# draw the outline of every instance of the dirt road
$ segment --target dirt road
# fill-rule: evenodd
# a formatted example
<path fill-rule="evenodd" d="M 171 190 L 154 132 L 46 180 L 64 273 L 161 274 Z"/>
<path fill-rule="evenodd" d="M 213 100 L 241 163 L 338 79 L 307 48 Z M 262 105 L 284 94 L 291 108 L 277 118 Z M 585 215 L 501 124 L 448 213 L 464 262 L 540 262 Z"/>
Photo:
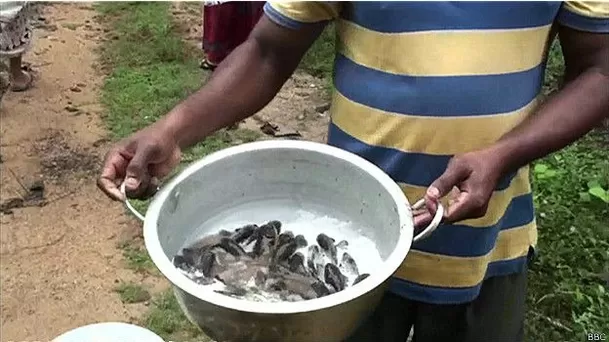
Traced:
<path fill-rule="evenodd" d="M 144 304 L 124 306 L 114 291 L 117 281 L 139 280 L 139 276 L 124 268 L 121 252 L 116 247 L 118 242 L 137 233 L 138 223 L 125 216 L 121 207 L 104 198 L 94 185 L 99 159 L 105 147 L 105 133 L 100 123 L 101 109 L 97 103 L 97 94 L 104 77 L 94 69 L 96 58 L 95 52 L 101 33 L 93 18 L 95 13 L 89 4 L 55 4 L 45 7 L 37 21 L 34 45 L 26 57 L 37 77 L 33 88 L 24 93 L 7 93 L 1 108 L 1 201 L 6 204 L 11 198 L 26 198 L 25 202 L 13 200 L 14 205 L 24 204 L 24 208 L 4 209 L 0 217 L 1 231 L 0 247 L 2 292 L 1 308 L 2 340 L 48 340 L 69 329 L 92 322 L 112 320 L 128 321 L 139 316 L 145 308 Z M 44 186 L 43 200 L 40 197 L 40 181 Z M 39 190 L 26 191 L 35 182 Z"/>

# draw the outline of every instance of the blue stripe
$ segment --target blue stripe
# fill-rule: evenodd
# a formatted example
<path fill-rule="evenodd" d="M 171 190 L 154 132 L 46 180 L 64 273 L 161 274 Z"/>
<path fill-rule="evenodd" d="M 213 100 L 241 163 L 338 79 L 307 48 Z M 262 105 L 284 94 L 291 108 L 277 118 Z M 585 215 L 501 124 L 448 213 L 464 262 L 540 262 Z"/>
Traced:
<path fill-rule="evenodd" d="M 333 123 L 330 123 L 328 134 L 328 144 L 347 150 L 364 158 L 381 168 L 395 181 L 417 186 L 427 187 L 445 171 L 451 156 L 447 155 L 433 155 L 403 152 L 396 149 L 369 145 L 349 135 L 343 131 Z M 503 177 L 498 183 L 496 190 L 503 190 L 507 188 L 515 176 L 517 172 L 513 172 Z"/>
<path fill-rule="evenodd" d="M 341 54 L 337 54 L 335 64 L 334 80 L 337 90 L 352 101 L 384 111 L 413 115 L 446 117 L 459 116 L 485 115 L 515 111 L 525 106 L 539 94 L 543 78 L 544 69 L 542 64 L 525 71 L 506 74 L 475 76 L 466 76 L 418 77 L 392 74 L 369 68 L 357 64 Z"/>
<path fill-rule="evenodd" d="M 478 284 L 477 286 L 464 288 L 450 288 L 426 286 L 401 279 L 393 278 L 390 287 L 389 291 L 395 294 L 413 300 L 433 304 L 461 304 L 473 301 L 478 296 L 483 283 Z M 498 261 L 489 264 L 484 279 L 486 279 L 497 276 L 505 276 L 526 271 L 528 262 L 531 258 L 528 256 L 524 256 L 515 259 Z M 433 272 L 433 270 L 428 271 Z"/>
<path fill-rule="evenodd" d="M 557 20 L 560 24 L 579 30 L 588 32 L 599 33 L 609 33 L 609 18 L 600 18 L 588 17 L 577 14 L 567 9 L 563 8 L 559 12 Z"/>
<path fill-rule="evenodd" d="M 533 198 L 531 194 L 527 194 L 513 198 L 501 219 L 494 225 L 486 227 L 475 227 L 464 225 L 442 225 L 432 234 L 427 238 L 413 244 L 413 249 L 436 254 L 463 257 L 474 257 L 486 255 L 490 252 L 495 245 L 500 230 L 507 230 L 525 225 L 534 220 L 534 215 Z"/>
<path fill-rule="evenodd" d="M 513 29 L 534 27 L 552 24 L 562 2 L 440 2 L 352 2 L 344 7 L 341 16 L 347 20 L 374 31 L 389 33 L 409 32 L 435 30 L 463 30 L 486 29 Z"/>

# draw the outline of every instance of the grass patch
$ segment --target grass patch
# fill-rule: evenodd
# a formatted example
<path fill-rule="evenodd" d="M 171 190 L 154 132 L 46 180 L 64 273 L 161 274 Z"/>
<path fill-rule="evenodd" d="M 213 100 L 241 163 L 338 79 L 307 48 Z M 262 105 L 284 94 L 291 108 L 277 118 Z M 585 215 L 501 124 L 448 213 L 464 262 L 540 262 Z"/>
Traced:
<path fill-rule="evenodd" d="M 325 88 L 326 92 L 329 94 L 333 88 L 332 80 L 335 52 L 336 34 L 334 24 L 329 24 L 302 59 L 299 68 L 313 76 L 321 78 L 324 80 Z"/>
<path fill-rule="evenodd" d="M 121 283 L 114 289 L 119 295 L 122 302 L 128 304 L 145 302 L 151 299 L 150 293 L 144 288 L 141 285 L 133 283 Z"/>
<path fill-rule="evenodd" d="M 605 190 L 609 188 L 609 150 L 601 134 L 594 132 L 565 149 L 536 162 L 532 169 L 533 188 L 539 229 L 539 254 L 529 272 L 527 327 L 528 341 L 545 342 L 582 340 L 587 332 L 609 332 L 609 243 L 609 232 L 606 227 L 609 220 L 609 205 L 591 194 L 591 188 L 597 186 Z M 564 70 L 564 61 L 557 41 L 551 49 L 547 66 L 544 91 L 549 94 L 557 89 Z"/>
<path fill-rule="evenodd" d="M 123 256 L 128 268 L 136 272 L 147 273 L 153 275 L 158 275 L 159 273 L 156 267 L 150 258 L 145 248 L 143 247 L 132 244 L 124 244 L 126 245 L 120 246 L 123 252 Z"/>
<path fill-rule="evenodd" d="M 151 308 L 142 322 L 146 327 L 166 340 L 181 341 L 206 342 L 213 342 L 201 333 L 199 329 L 190 322 L 183 313 L 174 295 L 172 289 L 164 292 L 157 297 L 153 299 Z"/>

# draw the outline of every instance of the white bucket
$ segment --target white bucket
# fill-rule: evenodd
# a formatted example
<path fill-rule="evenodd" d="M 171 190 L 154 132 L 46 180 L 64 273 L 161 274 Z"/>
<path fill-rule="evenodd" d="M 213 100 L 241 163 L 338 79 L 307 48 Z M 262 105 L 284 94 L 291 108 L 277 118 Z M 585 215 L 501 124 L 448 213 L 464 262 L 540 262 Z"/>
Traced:
<path fill-rule="evenodd" d="M 99 323 L 83 326 L 67 332 L 52 340 L 52 342 L 144 342 L 165 342 L 163 339 L 151 331 L 135 325 L 118 322 L 107 322 L 103 323 Z"/>

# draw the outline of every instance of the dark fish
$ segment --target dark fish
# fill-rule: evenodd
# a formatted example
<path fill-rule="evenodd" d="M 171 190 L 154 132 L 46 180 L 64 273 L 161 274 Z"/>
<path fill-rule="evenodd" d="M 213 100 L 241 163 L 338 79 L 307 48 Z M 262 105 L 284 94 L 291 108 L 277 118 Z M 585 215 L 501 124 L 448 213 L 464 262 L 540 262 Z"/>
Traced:
<path fill-rule="evenodd" d="M 196 267 L 196 266 L 199 262 L 201 256 L 205 250 L 206 249 L 200 248 L 183 248 L 182 251 L 182 257 L 185 263 L 190 266 L 192 267 Z"/>
<path fill-rule="evenodd" d="M 334 244 L 335 240 L 325 234 L 322 233 L 318 235 L 316 240 L 319 245 L 326 255 L 332 262 L 332 263 L 336 264 L 338 263 L 337 256 L 337 250 L 335 245 Z"/>
<path fill-rule="evenodd" d="M 370 275 L 366 273 L 363 274 L 359 275 L 354 281 L 352 285 L 352 286 L 355 285 L 360 282 L 367 278 Z"/>
<path fill-rule="evenodd" d="M 198 270 L 202 272 L 204 276 L 208 277 L 212 277 L 212 270 L 216 263 L 216 255 L 212 252 L 208 250 L 205 250 L 201 255 L 198 262 L 195 266 Z"/>
<path fill-rule="evenodd" d="M 305 299 L 311 299 L 318 298 L 318 296 L 314 289 L 314 284 L 320 282 L 315 277 L 301 275 L 291 272 L 285 268 L 281 268 L 269 275 L 276 281 L 271 284 L 271 288 L 276 291 L 278 290 L 292 294 L 296 294 Z"/>
<path fill-rule="evenodd" d="M 259 234 L 265 237 L 270 238 L 276 238 L 279 234 L 277 230 L 274 226 L 269 224 L 265 224 L 259 228 Z"/>
<path fill-rule="evenodd" d="M 258 228 L 258 226 L 254 224 L 250 224 L 237 229 L 235 231 L 231 236 L 232 239 L 239 244 L 242 243 L 251 237 L 255 232 Z"/>
<path fill-rule="evenodd" d="M 276 231 L 276 233 L 277 235 L 281 233 L 281 229 L 282 225 L 280 221 L 274 220 L 270 221 L 265 225 L 267 225 L 273 227 Z"/>
<path fill-rule="evenodd" d="M 173 259 L 173 265 L 177 268 L 185 271 L 189 271 L 190 267 L 186 261 L 186 259 L 181 255 L 176 255 Z"/>
<path fill-rule="evenodd" d="M 270 257 L 272 255 L 269 255 L 271 251 L 272 243 L 274 240 L 273 238 L 269 238 L 263 235 L 259 236 L 253 248 L 253 251 L 252 256 L 255 258 L 262 257 L 260 256 L 266 255 Z"/>
<path fill-rule="evenodd" d="M 225 237 L 220 240 L 219 246 L 232 255 L 238 257 L 243 256 L 247 254 L 245 251 L 237 242 L 230 238 Z"/>
<path fill-rule="evenodd" d="M 325 265 L 324 275 L 324 279 L 326 283 L 334 288 L 337 292 L 341 291 L 345 288 L 348 279 L 342 274 L 337 266 L 333 264 L 329 263 Z"/>
<path fill-rule="evenodd" d="M 330 291 L 324 283 L 320 281 L 315 281 L 311 286 L 311 287 L 316 294 L 318 299 L 319 298 L 329 295 L 330 293 L 331 295 Z"/>
<path fill-rule="evenodd" d="M 293 240 L 277 248 L 275 258 L 275 263 L 280 263 L 286 261 L 295 253 L 298 248 L 298 246 L 294 238 Z"/>
<path fill-rule="evenodd" d="M 354 276 L 358 276 L 359 274 L 358 268 L 356 263 L 354 259 L 346 252 L 342 255 L 340 266 L 339 264 L 339 269 L 345 274 Z"/>
<path fill-rule="evenodd" d="M 276 245 L 277 247 L 278 248 L 294 240 L 294 237 L 292 233 L 288 231 L 289 232 L 284 232 L 282 233 L 278 236 Z"/>
<path fill-rule="evenodd" d="M 292 255 L 288 261 L 289 270 L 292 272 L 303 275 L 307 275 L 308 273 L 305 267 L 304 262 L 305 258 L 302 253 L 294 253 L 296 254 Z"/>
<path fill-rule="evenodd" d="M 302 248 L 307 246 L 309 244 L 304 236 L 299 234 L 294 238 L 298 247 L 298 248 Z"/>

